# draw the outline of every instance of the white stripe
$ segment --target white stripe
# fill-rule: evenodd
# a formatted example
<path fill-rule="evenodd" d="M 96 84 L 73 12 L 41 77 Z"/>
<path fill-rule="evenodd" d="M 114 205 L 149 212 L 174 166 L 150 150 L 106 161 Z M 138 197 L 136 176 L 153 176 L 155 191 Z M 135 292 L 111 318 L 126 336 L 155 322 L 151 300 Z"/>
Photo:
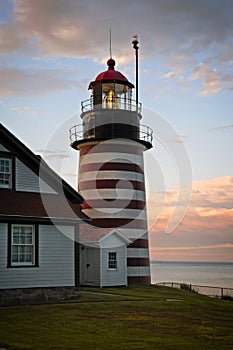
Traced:
<path fill-rule="evenodd" d="M 122 227 L 124 228 L 119 228 L 119 231 L 123 234 L 128 238 L 134 241 L 135 240 L 140 238 L 147 239 L 148 239 L 148 234 L 146 229 L 127 228 Z"/>
<path fill-rule="evenodd" d="M 149 250 L 146 248 L 128 248 L 127 251 L 127 257 L 130 258 L 148 258 L 149 256 Z"/>
<path fill-rule="evenodd" d="M 145 193 L 144 191 L 123 189 L 91 189 L 89 190 L 79 191 L 82 197 L 86 199 L 87 201 L 90 200 L 94 200 L 99 199 L 100 201 L 104 201 L 104 199 L 111 199 L 115 200 L 120 199 L 126 199 L 130 203 L 131 200 L 138 200 L 145 201 L 146 199 Z"/>
<path fill-rule="evenodd" d="M 123 209 L 117 208 L 100 208 L 96 209 L 84 209 L 83 212 L 85 214 L 92 219 L 99 218 L 107 218 L 120 219 L 124 218 L 129 219 L 135 219 L 146 220 L 147 216 L 145 210 L 126 209 L 122 208 Z"/>
<path fill-rule="evenodd" d="M 142 182 L 144 183 L 144 174 L 139 173 L 135 172 L 119 171 L 113 171 L 101 170 L 99 171 L 89 171 L 81 173 L 79 173 L 79 183 L 83 181 L 94 180 L 106 179 L 121 180 L 132 180 Z"/>
<path fill-rule="evenodd" d="M 148 232 L 146 232 L 144 236 L 141 237 L 141 239 L 148 239 Z"/>
<path fill-rule="evenodd" d="M 150 276 L 150 267 L 148 266 L 135 266 L 131 267 L 131 266 L 127 268 L 128 276 Z"/>
<path fill-rule="evenodd" d="M 113 162 L 118 162 L 132 164 L 136 164 L 142 166 L 143 166 L 143 156 L 131 154 L 123 153 L 111 152 L 108 152 L 104 153 L 97 153 L 93 154 L 91 153 L 84 155 L 80 157 L 80 165 L 96 163 L 96 162 L 100 163 Z"/>

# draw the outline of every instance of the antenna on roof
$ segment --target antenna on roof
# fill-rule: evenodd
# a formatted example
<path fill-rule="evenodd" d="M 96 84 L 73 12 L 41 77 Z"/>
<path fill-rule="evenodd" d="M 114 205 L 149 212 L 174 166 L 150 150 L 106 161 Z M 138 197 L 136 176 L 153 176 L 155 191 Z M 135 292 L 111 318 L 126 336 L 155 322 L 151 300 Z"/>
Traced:
<path fill-rule="evenodd" d="M 138 51 L 139 49 L 138 44 L 139 44 L 137 35 L 134 35 L 132 39 L 133 48 L 135 49 L 136 63 L 136 105 L 138 108 Z"/>
<path fill-rule="evenodd" d="M 109 32 L 110 36 L 109 38 L 110 40 L 110 58 L 112 58 L 112 49 L 111 36 L 111 28 Z"/>

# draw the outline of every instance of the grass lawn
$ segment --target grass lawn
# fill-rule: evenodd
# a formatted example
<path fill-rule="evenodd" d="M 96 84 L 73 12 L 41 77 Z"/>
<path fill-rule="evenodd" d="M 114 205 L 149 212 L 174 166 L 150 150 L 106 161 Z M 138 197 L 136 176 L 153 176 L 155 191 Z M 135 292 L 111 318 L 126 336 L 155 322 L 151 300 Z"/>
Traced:
<path fill-rule="evenodd" d="M 233 345 L 233 302 L 229 301 L 210 298 L 187 291 L 164 287 L 146 286 L 132 286 L 128 288 L 81 289 L 81 296 L 78 300 L 53 304 L 36 305 L 0 308 L 0 348 L 40 350 L 58 350 L 93 349 L 110 350 L 119 349 L 123 350 L 138 349 L 169 349 L 173 350 L 212 349 L 220 350 L 231 349 Z"/>

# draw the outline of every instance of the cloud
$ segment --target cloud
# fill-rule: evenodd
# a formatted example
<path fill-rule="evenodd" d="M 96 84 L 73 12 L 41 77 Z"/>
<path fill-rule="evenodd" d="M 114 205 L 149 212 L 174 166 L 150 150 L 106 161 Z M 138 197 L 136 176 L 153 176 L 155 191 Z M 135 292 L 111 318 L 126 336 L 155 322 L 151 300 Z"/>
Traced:
<path fill-rule="evenodd" d="M 187 0 L 165 1 L 159 0 L 155 2 L 148 0 L 143 1 L 135 0 L 112 2 L 103 0 L 97 4 L 91 0 L 80 1 L 72 0 L 42 0 L 38 1 L 24 0 L 15 0 L 12 6 L 10 20 L 0 24 L 0 54 L 38 55 L 42 57 L 49 56 L 59 56 L 83 58 L 88 58 L 100 61 L 105 57 L 109 50 L 109 29 L 112 28 L 112 41 L 113 55 L 119 64 L 126 64 L 134 59 L 131 43 L 132 34 L 139 34 L 141 58 L 152 57 L 155 62 L 160 61 L 167 73 L 163 75 L 164 79 L 176 79 L 179 84 L 196 79 L 201 80 L 202 86 L 201 95 L 205 96 L 215 94 L 224 89 L 232 90 L 232 76 L 231 71 L 232 57 L 233 3 L 227 0 L 219 1 L 208 0 L 185 1 Z M 206 66 L 198 66 L 201 56 Z M 10 93 L 6 88 L 4 94 Z M 186 78 L 189 72 L 190 78 Z"/>
<path fill-rule="evenodd" d="M 231 243 L 228 243 L 224 244 L 208 245 L 192 247 L 188 246 L 169 247 L 165 248 L 166 247 L 161 247 L 157 248 L 157 250 L 162 251 L 177 251 L 192 250 L 199 249 L 197 250 L 204 249 L 212 249 L 225 248 L 229 248 L 233 249 L 233 244 Z"/>
<path fill-rule="evenodd" d="M 233 128 L 233 124 L 228 124 L 230 125 L 224 125 L 209 129 L 208 131 L 218 131 L 216 132 L 220 131 L 220 132 L 228 130 L 232 130 Z"/>
<path fill-rule="evenodd" d="M 0 81 L 4 81 L 4 84 L 1 84 L 0 89 L 0 95 L 7 97 L 14 96 L 28 96 L 45 94 L 73 87 L 77 84 L 71 75 L 73 75 L 71 71 L 57 70 L 41 69 L 34 72 L 26 71 L 20 69 L 12 68 L 0 68 Z"/>
<path fill-rule="evenodd" d="M 230 91 L 232 89 L 233 85 L 232 80 L 233 82 L 233 73 L 226 73 L 219 68 L 218 70 L 216 69 L 210 68 L 210 64 L 208 63 L 199 63 L 194 69 L 192 73 L 189 78 L 191 80 L 196 80 L 198 79 L 202 81 L 202 90 L 199 91 L 199 95 L 205 96 L 214 95 L 218 93 L 222 90 L 225 89 Z"/>
<path fill-rule="evenodd" d="M 186 215 L 181 225 L 182 229 L 194 231 L 199 228 L 216 228 L 229 226 L 233 225 L 233 177 L 227 176 L 228 177 L 219 178 L 203 181 L 197 181 L 193 182 L 192 198 Z M 152 231 L 163 230 L 173 210 L 176 203 L 177 196 L 177 192 L 173 191 L 170 191 L 161 197 L 161 194 L 155 194 L 154 197 L 148 197 L 153 199 L 152 205 L 160 199 L 164 201 L 163 206 L 159 203 L 159 207 L 163 209 L 158 221 L 151 228 Z M 153 212 L 151 212 L 151 216 L 153 217 Z"/>
<path fill-rule="evenodd" d="M 158 0 L 154 2 L 147 0 L 142 2 L 138 0 L 111 2 L 103 0 L 97 6 L 94 1 L 58 0 L 42 0 L 38 1 L 24 0 L 15 0 L 15 6 L 12 10 L 15 18 L 14 22 L 2 25 L 2 32 L 9 35 L 8 41 L 10 44 L 7 50 L 12 50 L 26 43 L 30 45 L 36 44 L 31 40 L 36 38 L 41 49 L 48 53 L 55 54 L 73 55 L 77 57 L 92 57 L 96 54 L 101 56 L 104 48 L 105 53 L 108 48 L 108 30 L 112 27 L 113 55 L 115 47 L 123 53 L 130 46 L 131 35 L 136 33 L 140 34 L 141 42 L 143 47 L 143 54 L 150 55 L 165 56 L 168 60 L 171 56 L 176 62 L 189 61 L 192 56 L 206 50 L 215 48 L 215 53 L 221 53 L 225 61 L 232 60 L 228 45 L 225 49 L 224 44 L 230 40 L 233 26 L 232 21 L 232 14 L 233 4 L 226 0 L 218 2 L 212 0 L 189 2 L 185 0 L 167 1 Z M 140 33 L 138 32 L 140 23 Z"/>
<path fill-rule="evenodd" d="M 0 53 L 3 54 L 12 53 L 12 52 L 25 46 L 28 46 L 28 42 L 30 41 L 26 34 L 20 30 L 17 30 L 17 26 L 13 23 L 3 23 L 5 24 L 0 25 Z"/>
<path fill-rule="evenodd" d="M 177 71 L 171 71 L 162 75 L 162 78 L 166 85 L 168 91 L 166 92 L 169 93 L 169 89 L 170 91 L 172 87 L 174 87 L 176 91 L 178 91 L 177 90 L 181 92 L 185 91 L 190 90 L 191 86 L 190 85 L 190 80 L 188 79 L 179 72 Z"/>
<path fill-rule="evenodd" d="M 180 261 L 212 261 L 214 262 L 219 261 L 232 262 L 232 255 L 233 245 L 229 243 L 225 244 L 221 244 L 201 246 L 189 246 L 167 247 L 168 248 L 160 247 L 154 247 L 150 249 L 151 259 L 155 260 Z"/>
<path fill-rule="evenodd" d="M 228 177 L 219 178 L 203 181 L 197 181 L 193 182 L 193 188 L 192 199 L 187 212 L 183 220 L 176 230 L 169 235 L 165 234 L 166 225 L 173 211 L 176 200 L 176 192 L 170 191 L 164 196 L 154 194 L 153 199 L 150 204 L 150 195 L 148 206 L 155 205 L 156 201 L 158 207 L 162 208 L 160 215 L 154 215 L 151 207 L 148 211 L 150 230 L 150 235 L 151 245 L 155 247 L 155 255 L 160 248 L 160 253 L 164 252 L 164 258 L 168 251 L 179 250 L 185 254 L 185 250 L 198 250 L 198 256 L 208 254 L 208 258 L 214 260 L 213 255 L 220 254 L 220 247 L 223 261 L 224 259 L 224 252 L 228 249 L 232 257 L 233 239 L 232 233 L 233 231 L 233 177 L 227 176 Z M 210 253 L 206 252 L 209 248 L 214 250 L 212 258 Z M 160 202 L 158 205 L 159 200 L 164 200 L 163 208 Z M 153 218 L 157 219 L 153 223 Z M 219 247 L 219 253 L 216 252 Z M 216 259 L 219 260 L 219 255 Z"/>
<path fill-rule="evenodd" d="M 202 89 L 199 93 L 203 96 L 212 95 L 217 94 L 221 89 L 221 82 L 219 74 L 216 69 L 210 69 L 207 64 L 201 63 L 194 69 L 194 70 L 190 77 L 191 80 L 200 79 L 202 80 Z"/>
<path fill-rule="evenodd" d="M 169 72 L 163 75 L 163 78 L 166 79 L 174 78 L 179 76 L 177 72 L 172 71 L 170 72 Z"/>
<path fill-rule="evenodd" d="M 20 106 L 16 107 L 11 107 L 8 109 L 15 111 L 16 113 L 30 116 L 35 117 L 39 115 L 39 111 L 32 108 L 33 107 L 27 106 Z"/>
<path fill-rule="evenodd" d="M 187 140 L 187 136 L 183 135 L 175 135 L 175 137 L 171 138 L 170 141 L 174 143 L 179 143 L 177 144 L 182 143 L 183 143 Z"/>
<path fill-rule="evenodd" d="M 50 159 L 56 159 L 63 160 L 67 158 L 68 158 L 72 157 L 66 152 L 59 150 L 45 150 L 39 149 L 34 152 L 39 153 L 43 155 L 43 158 Z"/>

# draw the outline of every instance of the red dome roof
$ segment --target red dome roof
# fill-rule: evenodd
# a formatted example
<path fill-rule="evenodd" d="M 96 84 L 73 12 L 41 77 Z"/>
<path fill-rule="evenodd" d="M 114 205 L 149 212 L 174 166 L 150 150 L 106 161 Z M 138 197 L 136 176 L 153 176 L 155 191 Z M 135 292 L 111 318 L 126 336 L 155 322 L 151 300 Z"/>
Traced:
<path fill-rule="evenodd" d="M 106 71 L 102 72 L 96 77 L 95 81 L 91 82 L 89 86 L 89 90 L 94 85 L 97 83 L 106 82 L 114 82 L 126 85 L 133 89 L 134 85 L 128 81 L 126 77 L 121 73 L 120 72 L 115 70 L 114 68 L 115 64 L 115 59 L 114 61 L 111 57 L 107 62 L 108 68 Z"/>

